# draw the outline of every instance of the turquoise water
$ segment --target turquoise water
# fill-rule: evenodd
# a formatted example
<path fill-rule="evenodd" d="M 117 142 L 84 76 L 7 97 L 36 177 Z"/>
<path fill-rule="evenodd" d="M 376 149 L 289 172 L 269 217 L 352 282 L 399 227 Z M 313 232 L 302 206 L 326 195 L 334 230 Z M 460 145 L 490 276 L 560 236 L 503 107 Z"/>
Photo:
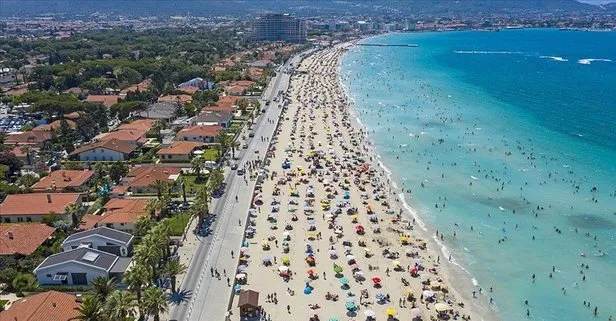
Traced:
<path fill-rule="evenodd" d="M 616 114 L 616 32 L 581 32 L 550 30 L 513 30 L 498 32 L 475 32 L 392 34 L 365 41 L 395 44 L 417 43 L 420 47 L 355 47 L 343 58 L 342 81 L 349 90 L 362 124 L 368 128 L 376 150 L 398 184 L 411 192 L 405 195 L 407 202 L 421 213 L 432 234 L 437 230 L 444 235 L 444 244 L 457 262 L 471 274 L 486 295 L 494 300 L 493 307 L 504 320 L 523 320 L 528 309 L 532 320 L 607 320 L 610 315 L 616 316 Z M 598 317 L 592 316 L 595 305 L 598 309 Z"/>

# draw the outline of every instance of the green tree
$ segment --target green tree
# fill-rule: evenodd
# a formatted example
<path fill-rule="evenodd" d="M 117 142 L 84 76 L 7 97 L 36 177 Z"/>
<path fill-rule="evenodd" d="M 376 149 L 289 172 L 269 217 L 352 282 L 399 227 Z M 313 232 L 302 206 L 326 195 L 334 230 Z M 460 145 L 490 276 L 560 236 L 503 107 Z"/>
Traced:
<path fill-rule="evenodd" d="M 170 187 L 170 185 L 167 181 L 161 180 L 156 180 L 151 185 L 150 183 L 149 188 L 156 190 L 157 198 L 159 201 L 162 197 L 163 192 L 168 192 Z"/>
<path fill-rule="evenodd" d="M 157 279 L 158 273 L 157 268 L 160 261 L 163 256 L 159 242 L 151 233 L 143 237 L 140 244 L 135 248 L 134 255 L 134 259 L 138 265 L 139 264 L 150 267 L 150 272 L 153 280 Z"/>
<path fill-rule="evenodd" d="M 155 321 L 160 321 L 160 313 L 164 313 L 168 311 L 168 307 L 165 294 L 161 289 L 151 286 L 144 290 L 143 306 L 148 315 L 152 315 Z"/>
<path fill-rule="evenodd" d="M 193 171 L 197 176 L 198 179 L 201 175 L 201 171 L 202 173 L 204 163 L 202 158 L 200 157 L 194 157 L 191 161 L 191 167 Z"/>
<path fill-rule="evenodd" d="M 104 310 L 110 320 L 119 321 L 126 321 L 135 319 L 136 313 L 135 309 L 137 306 L 137 302 L 135 294 L 127 291 L 116 290 L 110 294 L 105 302 Z"/>
<path fill-rule="evenodd" d="M 149 215 L 140 216 L 137 220 L 135 224 L 135 236 L 137 236 L 141 237 L 147 234 L 152 227 L 153 227 L 154 223 L 150 215 L 153 215 L 151 214 Z M 146 212 L 147 210 L 149 214 L 150 213 L 148 207 L 147 208 L 148 204 L 146 201 Z"/>
<path fill-rule="evenodd" d="M 147 266 L 137 264 L 130 270 L 126 272 L 123 276 L 123 281 L 127 286 L 129 290 L 133 291 L 136 295 L 137 301 L 141 304 L 142 296 L 142 288 L 150 282 L 151 278 L 150 272 Z"/>
<path fill-rule="evenodd" d="M 166 277 L 170 278 L 171 288 L 172 286 L 172 292 L 175 293 L 176 291 L 176 280 L 178 275 L 186 272 L 187 268 L 186 266 L 181 263 L 177 260 L 171 260 L 166 263 L 166 264 L 164 268 L 164 272 L 163 272 Z"/>
<path fill-rule="evenodd" d="M 105 321 L 106 319 L 102 310 L 104 305 L 94 296 L 86 296 L 82 304 L 74 309 L 79 312 L 79 315 L 75 317 L 69 320 L 90 321 Z"/>
<path fill-rule="evenodd" d="M 219 160 L 223 157 L 222 156 L 233 143 L 233 138 L 229 135 L 223 131 L 221 131 L 216 135 L 215 140 L 216 145 L 218 152 L 218 158 Z"/>
<path fill-rule="evenodd" d="M 103 277 L 96 277 L 92 282 L 92 289 L 96 298 L 101 302 L 105 302 L 112 292 L 116 291 L 116 283 L 114 279 L 110 279 Z"/>
<path fill-rule="evenodd" d="M 210 171 L 210 173 L 208 179 L 208 184 L 210 188 L 211 191 L 217 191 L 221 188 L 224 181 L 224 174 L 221 168 L 215 168 Z"/>
<path fill-rule="evenodd" d="M 111 180 L 117 184 L 120 183 L 121 179 L 128 174 L 129 170 L 128 166 L 123 162 L 117 161 L 110 166 L 108 172 L 109 170 L 109 176 Z"/>
<path fill-rule="evenodd" d="M 34 276 L 30 274 L 18 274 L 12 281 L 12 286 L 16 293 L 22 293 L 26 291 L 31 291 L 37 288 L 38 284 Z"/>
<path fill-rule="evenodd" d="M 211 199 L 211 188 L 208 183 L 197 190 L 197 194 L 193 204 L 191 207 L 191 215 L 196 215 L 198 218 L 198 227 L 200 228 L 202 223 L 205 218 L 209 213 L 209 203 Z"/>

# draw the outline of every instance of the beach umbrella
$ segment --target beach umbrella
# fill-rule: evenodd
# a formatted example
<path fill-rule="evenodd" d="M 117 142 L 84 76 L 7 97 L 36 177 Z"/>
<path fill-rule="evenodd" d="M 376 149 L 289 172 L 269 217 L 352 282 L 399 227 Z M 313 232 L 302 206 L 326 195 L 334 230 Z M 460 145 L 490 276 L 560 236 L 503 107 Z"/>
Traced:
<path fill-rule="evenodd" d="M 450 306 L 444 303 L 436 303 L 434 306 L 436 310 L 436 311 L 440 312 L 450 310 L 451 308 Z"/>
<path fill-rule="evenodd" d="M 239 292 L 241 289 L 241 285 L 238 284 L 234 286 L 234 290 L 235 292 Z"/>
<path fill-rule="evenodd" d="M 400 265 L 400 261 L 395 260 L 393 261 L 392 262 L 393 266 L 399 266 Z"/>
<path fill-rule="evenodd" d="M 365 310 L 364 313 L 365 316 L 368 317 L 373 317 L 375 316 L 375 312 L 371 310 Z"/>
<path fill-rule="evenodd" d="M 290 259 L 287 257 L 283 257 L 281 260 L 282 263 L 290 263 Z"/>
<path fill-rule="evenodd" d="M 373 283 L 378 284 L 382 281 L 381 280 L 379 277 L 373 277 L 372 279 Z"/>
<path fill-rule="evenodd" d="M 336 265 L 333 269 L 335 273 L 340 274 L 338 273 L 342 273 L 343 269 L 340 266 Z"/>
<path fill-rule="evenodd" d="M 309 287 L 305 287 L 304 292 L 304 294 L 311 294 L 312 290 L 312 288 L 308 286 Z"/>
<path fill-rule="evenodd" d="M 376 299 L 380 301 L 384 299 L 385 297 L 386 296 L 381 293 L 377 293 L 375 296 Z"/>
<path fill-rule="evenodd" d="M 345 306 L 348 310 L 353 310 L 357 307 L 356 306 L 354 302 L 347 302 L 346 301 Z"/>
<path fill-rule="evenodd" d="M 271 262 L 271 258 L 269 257 L 264 257 L 263 259 L 263 263 L 267 263 Z"/>
<path fill-rule="evenodd" d="M 242 272 L 246 270 L 247 269 L 247 265 L 239 265 L 237 269 L 238 271 Z"/>
<path fill-rule="evenodd" d="M 349 283 L 349 279 L 345 277 L 343 277 L 339 279 L 340 283 L 343 285 L 347 285 Z"/>
<path fill-rule="evenodd" d="M 312 269 L 308 269 L 310 270 L 307 270 L 307 274 L 310 275 L 312 275 L 316 272 Z"/>
<path fill-rule="evenodd" d="M 247 247 L 242 247 L 241 249 L 240 247 L 240 252 L 243 253 L 245 253 L 249 251 L 249 248 Z"/>
<path fill-rule="evenodd" d="M 331 318 L 327 321 L 339 321 L 339 319 L 337 318 Z"/>
<path fill-rule="evenodd" d="M 284 233 L 283 231 L 283 236 L 285 236 L 285 237 L 290 235 L 290 232 L 286 231 Z"/>
<path fill-rule="evenodd" d="M 422 315 L 422 311 L 421 309 L 416 307 L 417 308 L 412 308 L 410 311 L 412 316 L 414 317 L 418 317 Z"/>
<path fill-rule="evenodd" d="M 284 272 L 288 271 L 289 268 L 286 266 L 279 266 L 278 270 L 280 271 L 278 272 Z"/>
<path fill-rule="evenodd" d="M 428 290 L 424 290 L 423 293 L 424 296 L 427 297 L 432 297 L 436 294 L 432 291 Z"/>
<path fill-rule="evenodd" d="M 386 315 L 391 316 L 396 315 L 397 313 L 395 309 L 390 307 L 390 308 L 385 309 L 385 311 L 384 311 Z"/>
<path fill-rule="evenodd" d="M 354 256 L 350 254 L 345 257 L 349 260 L 354 260 L 355 258 L 355 256 Z"/>
<path fill-rule="evenodd" d="M 240 273 L 236 275 L 236 279 L 238 279 L 238 280 L 246 278 L 246 274 L 242 273 Z"/>

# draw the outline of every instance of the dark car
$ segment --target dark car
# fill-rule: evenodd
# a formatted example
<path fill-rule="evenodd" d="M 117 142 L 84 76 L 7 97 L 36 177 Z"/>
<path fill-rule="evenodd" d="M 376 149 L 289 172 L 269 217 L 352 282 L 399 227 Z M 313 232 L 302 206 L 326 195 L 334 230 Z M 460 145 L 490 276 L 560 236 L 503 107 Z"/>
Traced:
<path fill-rule="evenodd" d="M 238 164 L 236 163 L 234 163 L 231 167 L 232 170 L 237 170 L 238 168 Z"/>
<path fill-rule="evenodd" d="M 239 169 L 238 171 L 237 169 L 237 174 L 240 176 L 244 174 L 245 170 L 244 172 L 244 169 Z"/>
<path fill-rule="evenodd" d="M 254 138 L 254 133 L 251 132 L 251 134 L 250 132 L 248 136 L 252 138 L 253 136 Z"/>

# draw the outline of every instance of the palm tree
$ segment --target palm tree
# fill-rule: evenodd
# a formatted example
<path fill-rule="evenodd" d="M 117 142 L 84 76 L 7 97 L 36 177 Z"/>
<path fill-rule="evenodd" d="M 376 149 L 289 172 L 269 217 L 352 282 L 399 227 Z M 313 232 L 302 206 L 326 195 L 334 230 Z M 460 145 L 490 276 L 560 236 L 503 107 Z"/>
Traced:
<path fill-rule="evenodd" d="M 170 278 L 172 290 L 173 293 L 177 292 L 176 291 L 176 281 L 177 275 L 181 274 L 186 272 L 187 268 L 184 264 L 181 263 L 177 260 L 169 260 L 165 266 L 164 271 L 164 275 Z"/>
<path fill-rule="evenodd" d="M 151 188 L 156 190 L 157 195 L 157 199 L 161 199 L 163 192 L 168 191 L 169 187 L 169 183 L 167 181 L 161 180 L 157 180 L 148 186 Z"/>
<path fill-rule="evenodd" d="M 170 249 L 169 245 L 171 241 L 170 225 L 171 221 L 168 219 L 163 219 L 155 227 L 151 232 L 151 234 L 155 239 L 166 259 L 170 256 Z"/>
<path fill-rule="evenodd" d="M 222 185 L 224 181 L 224 174 L 221 168 L 215 168 L 213 169 L 212 169 L 208 178 L 208 185 L 210 185 L 211 192 L 212 191 L 216 191 L 221 188 Z"/>
<path fill-rule="evenodd" d="M 127 285 L 128 289 L 134 291 L 136 295 L 138 303 L 141 303 L 142 295 L 142 290 L 143 286 L 148 284 L 151 279 L 150 271 L 148 270 L 147 266 L 143 265 L 137 264 L 130 270 L 125 273 L 123 277 L 123 282 Z"/>
<path fill-rule="evenodd" d="M 137 220 L 135 224 L 135 233 L 133 233 L 137 236 L 142 236 L 146 235 L 153 225 L 153 221 L 151 217 L 152 216 L 145 215 L 144 216 L 140 216 Z M 146 201 L 146 210 L 150 213 L 149 209 L 147 209 L 148 204 Z"/>
<path fill-rule="evenodd" d="M 156 218 L 156 211 L 159 207 L 159 199 L 158 199 L 151 198 L 146 201 L 145 208 L 146 211 L 149 215 L 151 220 L 155 220 Z"/>
<path fill-rule="evenodd" d="M 144 290 L 143 306 L 148 315 L 153 315 L 155 321 L 160 321 L 160 313 L 164 313 L 168 311 L 168 306 L 166 300 L 165 293 L 161 289 L 151 286 Z"/>
<path fill-rule="evenodd" d="M 141 242 L 135 250 L 134 258 L 137 264 L 150 267 L 151 270 L 150 273 L 152 280 L 156 280 L 157 276 L 157 267 L 159 262 L 163 255 L 163 252 L 161 252 L 161 248 L 156 240 L 151 233 L 142 238 Z"/>
<path fill-rule="evenodd" d="M 101 276 L 96 278 L 92 282 L 92 288 L 95 294 L 95 297 L 101 302 L 105 302 L 107 298 L 110 294 L 116 290 L 116 284 L 115 279 L 109 279 Z"/>
<path fill-rule="evenodd" d="M 78 216 L 79 216 L 80 208 L 77 204 L 73 203 L 71 203 L 65 207 L 64 212 L 65 215 L 68 216 L 70 215 L 72 221 L 73 227 L 76 227 L 80 224 L 80 220 Z"/>
<path fill-rule="evenodd" d="M 203 159 L 200 157 L 196 157 L 191 160 L 191 166 L 194 173 L 199 177 L 203 169 Z"/>
<path fill-rule="evenodd" d="M 191 207 L 192 214 L 198 216 L 198 226 L 200 227 L 202 222 L 209 213 L 209 204 L 211 197 L 210 186 L 206 184 L 206 185 L 200 188 L 194 201 L 194 203 Z"/>
<path fill-rule="evenodd" d="M 74 309 L 79 312 L 79 315 L 75 317 L 69 320 L 90 321 L 104 321 L 105 319 L 103 315 L 103 310 L 102 312 L 103 304 L 94 296 L 87 296 L 81 305 Z"/>
<path fill-rule="evenodd" d="M 107 315 L 110 320 L 119 321 L 126 321 L 134 319 L 136 314 L 135 309 L 137 306 L 136 296 L 132 293 L 127 291 L 115 290 L 107 299 L 105 302 L 105 311 Z"/>
<path fill-rule="evenodd" d="M 233 142 L 231 137 L 225 132 L 221 131 L 216 135 L 215 139 L 215 143 L 217 144 L 218 155 L 218 159 L 220 160 L 222 156 Z"/>
<path fill-rule="evenodd" d="M 26 155 L 26 163 L 27 165 L 31 165 L 31 157 L 30 152 L 31 150 L 29 146 L 24 146 L 20 148 L 20 151 Z"/>

